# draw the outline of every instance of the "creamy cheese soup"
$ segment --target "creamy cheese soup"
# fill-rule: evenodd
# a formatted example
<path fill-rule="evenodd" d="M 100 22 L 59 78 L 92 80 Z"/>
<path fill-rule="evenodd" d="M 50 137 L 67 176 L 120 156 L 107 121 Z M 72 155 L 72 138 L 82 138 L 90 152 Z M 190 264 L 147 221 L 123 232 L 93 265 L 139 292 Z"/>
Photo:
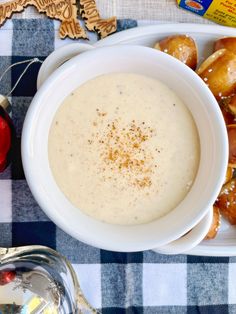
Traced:
<path fill-rule="evenodd" d="M 71 203 L 88 215 L 105 222 L 124 225 L 146 223 L 156 219 L 168 213 L 182 201 L 188 192 L 194 180 L 198 167 L 200 154 L 198 133 L 191 114 L 179 97 L 160 81 L 142 75 L 122 73 L 114 73 L 100 76 L 88 81 L 79 87 L 66 98 L 56 113 L 50 130 L 48 147 L 50 166 L 56 182 L 61 190 Z"/>

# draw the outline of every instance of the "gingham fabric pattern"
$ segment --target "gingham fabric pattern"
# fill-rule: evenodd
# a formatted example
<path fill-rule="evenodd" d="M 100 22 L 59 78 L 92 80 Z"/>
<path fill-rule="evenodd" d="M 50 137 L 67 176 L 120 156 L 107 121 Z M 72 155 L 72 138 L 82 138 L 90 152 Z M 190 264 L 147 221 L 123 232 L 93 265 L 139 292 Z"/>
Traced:
<path fill-rule="evenodd" d="M 0 246 L 6 247 L 33 244 L 45 245 L 57 250 L 68 258 L 72 263 L 78 275 L 84 293 L 90 303 L 104 314 L 125 314 L 142 313 L 146 314 L 167 313 L 205 313 L 214 314 L 236 313 L 236 258 L 199 257 L 182 255 L 170 256 L 161 255 L 151 251 L 135 253 L 117 253 L 100 250 L 84 244 L 70 237 L 57 227 L 43 212 L 39 207 L 32 196 L 25 179 L 21 163 L 20 148 L 22 124 L 28 107 L 36 91 L 36 79 L 40 64 L 34 64 L 29 70 L 11 96 L 12 110 L 12 118 L 16 129 L 17 139 L 14 148 L 14 156 L 11 164 L 5 172 L 0 175 Z M 58 39 L 58 23 L 47 19 L 13 19 L 5 24 L 0 30 L 0 74 L 12 63 L 33 57 L 37 57 L 42 60 L 55 49 L 71 41 L 69 40 L 62 41 Z M 26 65 L 20 65 L 11 70 L 0 83 L 0 94 L 7 94 Z M 137 26 L 139 22 L 132 20 L 119 20 L 118 30 Z M 90 34 L 90 42 L 98 40 L 95 34 Z"/>

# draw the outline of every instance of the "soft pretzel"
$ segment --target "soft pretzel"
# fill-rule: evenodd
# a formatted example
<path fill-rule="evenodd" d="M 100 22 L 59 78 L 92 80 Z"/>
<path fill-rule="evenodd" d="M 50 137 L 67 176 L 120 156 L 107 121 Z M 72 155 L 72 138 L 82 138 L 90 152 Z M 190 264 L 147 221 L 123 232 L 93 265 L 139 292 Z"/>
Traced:
<path fill-rule="evenodd" d="M 221 217 L 220 212 L 218 207 L 214 206 L 213 207 L 213 218 L 211 226 L 206 236 L 205 237 L 206 240 L 213 239 L 215 238 L 217 234 L 221 224 Z"/>
<path fill-rule="evenodd" d="M 173 35 L 175 36 L 170 36 L 160 41 L 155 44 L 154 48 L 162 51 L 178 59 L 194 70 L 196 69 L 197 63 L 197 47 L 194 40 L 190 37 L 186 35 Z"/>
<path fill-rule="evenodd" d="M 233 96 L 236 92 L 236 55 L 232 52 L 228 50 L 224 49 L 220 49 L 214 53 L 203 62 L 197 71 L 197 73 L 203 80 L 208 86 L 214 95 L 219 101 L 222 97 Z"/>
<path fill-rule="evenodd" d="M 226 173 L 224 184 L 228 183 L 233 177 L 234 171 L 232 167 L 228 167 Z"/>
<path fill-rule="evenodd" d="M 216 51 L 222 49 L 226 49 L 231 51 L 236 54 L 236 37 L 225 37 L 217 40 L 214 45 L 214 51 Z"/>
<path fill-rule="evenodd" d="M 228 108 L 231 114 L 233 114 L 236 118 L 236 95 L 234 95 L 230 100 L 228 104 Z"/>
<path fill-rule="evenodd" d="M 236 123 L 236 117 L 229 112 L 224 106 L 220 106 L 221 111 L 226 125 L 232 124 Z"/>
<path fill-rule="evenodd" d="M 231 125 L 227 125 L 228 138 L 229 144 L 229 166 L 235 168 L 236 168 L 236 124 L 229 124 Z"/>
<path fill-rule="evenodd" d="M 233 178 L 226 184 L 223 187 L 220 194 L 217 199 L 215 204 L 220 210 L 220 211 L 231 224 L 235 225 L 236 223 L 236 178 Z"/>

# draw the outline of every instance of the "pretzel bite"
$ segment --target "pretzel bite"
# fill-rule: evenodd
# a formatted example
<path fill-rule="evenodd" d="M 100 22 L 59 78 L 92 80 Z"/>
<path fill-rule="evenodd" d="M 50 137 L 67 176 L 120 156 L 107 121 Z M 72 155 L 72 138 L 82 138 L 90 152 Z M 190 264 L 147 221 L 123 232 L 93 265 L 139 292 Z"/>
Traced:
<path fill-rule="evenodd" d="M 194 40 L 190 37 L 186 35 L 173 35 L 175 36 L 170 36 L 160 41 L 155 44 L 154 48 L 162 51 L 178 59 L 182 62 L 184 63 L 192 69 L 195 70 L 197 65 L 197 48 Z"/>
<path fill-rule="evenodd" d="M 231 96 L 236 93 L 236 55 L 230 51 L 225 49 L 222 49 L 217 51 L 205 60 L 201 65 L 197 71 L 197 73 L 208 86 L 214 95 L 218 100 L 224 97 Z"/>
<path fill-rule="evenodd" d="M 214 45 L 214 51 L 216 51 L 222 49 L 226 49 L 231 51 L 236 54 L 236 37 L 225 37 L 217 40 Z"/>
<path fill-rule="evenodd" d="M 219 107 L 221 108 L 221 111 L 223 115 L 225 122 L 226 125 L 231 124 L 232 124 L 236 123 L 236 119 L 234 115 L 233 115 L 229 112 L 223 107 Z"/>
<path fill-rule="evenodd" d="M 224 184 L 228 183 L 233 177 L 234 171 L 232 167 L 228 167 L 226 173 Z"/>
<path fill-rule="evenodd" d="M 224 185 L 218 198 L 215 204 L 220 210 L 220 211 L 231 224 L 234 225 L 236 224 L 236 178 L 232 178 L 231 181 Z"/>
<path fill-rule="evenodd" d="M 229 166 L 235 168 L 236 168 L 236 124 L 230 124 L 232 125 L 227 125 L 228 138 L 229 142 Z"/>
<path fill-rule="evenodd" d="M 228 105 L 229 110 L 236 118 L 236 95 L 234 95 L 231 99 Z"/>
<path fill-rule="evenodd" d="M 221 224 L 221 217 L 220 212 L 218 207 L 214 206 L 213 207 L 213 218 L 211 226 L 206 236 L 205 237 L 206 240 L 213 239 L 215 238 L 217 234 Z"/>
<path fill-rule="evenodd" d="M 222 98 L 219 102 L 219 104 L 221 108 L 223 107 L 225 111 L 229 113 L 233 118 L 234 121 L 236 121 L 236 94 L 231 97 L 226 97 Z M 233 123 L 226 123 L 228 124 L 232 124 L 236 122 L 231 122 Z"/>
<path fill-rule="evenodd" d="M 235 124 L 236 122 L 236 115 L 233 115 L 229 107 L 230 102 L 232 101 L 232 97 L 224 97 L 218 101 L 220 108 L 224 118 L 225 122 L 226 125 L 231 124 Z"/>

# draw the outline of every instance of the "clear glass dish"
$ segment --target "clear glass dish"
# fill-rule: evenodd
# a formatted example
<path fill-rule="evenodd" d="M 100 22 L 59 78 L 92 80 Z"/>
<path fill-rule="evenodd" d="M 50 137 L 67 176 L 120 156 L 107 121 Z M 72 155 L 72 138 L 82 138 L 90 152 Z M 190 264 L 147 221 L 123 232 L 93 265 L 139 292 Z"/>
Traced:
<path fill-rule="evenodd" d="M 98 312 L 91 307 L 85 298 L 82 292 L 76 275 L 71 265 L 66 259 L 57 252 L 47 247 L 34 245 L 14 248 L 0 248 L 0 314 L 7 314 L 11 313 L 18 314 L 69 314 L 80 313 L 89 314 Z"/>

